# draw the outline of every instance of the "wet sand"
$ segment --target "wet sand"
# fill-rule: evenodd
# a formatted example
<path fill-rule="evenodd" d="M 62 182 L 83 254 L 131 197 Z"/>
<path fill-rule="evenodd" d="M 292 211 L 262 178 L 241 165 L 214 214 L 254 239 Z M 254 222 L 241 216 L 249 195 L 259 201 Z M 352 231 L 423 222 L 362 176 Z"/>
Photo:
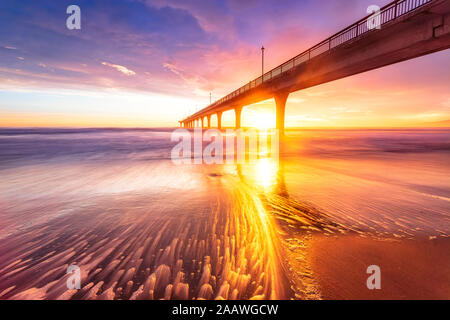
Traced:
<path fill-rule="evenodd" d="M 366 239 L 356 236 L 346 236 L 342 237 L 318 237 L 310 241 L 308 251 L 308 258 L 324 299 L 359 299 L 368 300 L 387 299 L 391 300 L 408 299 L 450 299 L 450 242 L 445 239 L 401 240 L 378 240 Z M 381 290 L 369 290 L 366 285 L 367 277 L 366 270 L 369 265 L 378 265 L 381 270 Z"/>
<path fill-rule="evenodd" d="M 450 200 L 449 131 L 387 131 L 291 132 L 286 150 L 277 160 L 262 156 L 254 161 L 243 164 L 207 165 L 174 165 L 170 160 L 170 131 L 72 131 L 60 133 L 32 131 L 0 135 L 0 147 L 8 151 L 0 156 L 0 299 L 378 299 L 449 299 Z M 382 272 L 382 291 L 373 293 L 366 288 L 366 267 L 373 264 L 380 265 Z M 78 265 L 81 271 L 81 290 L 67 290 L 68 265 Z"/>

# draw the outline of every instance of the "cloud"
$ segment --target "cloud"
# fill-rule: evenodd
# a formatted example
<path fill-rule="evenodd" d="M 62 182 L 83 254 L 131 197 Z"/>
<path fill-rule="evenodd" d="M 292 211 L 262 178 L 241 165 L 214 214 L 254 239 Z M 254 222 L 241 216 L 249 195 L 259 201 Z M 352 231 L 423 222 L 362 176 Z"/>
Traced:
<path fill-rule="evenodd" d="M 162 8 L 168 7 L 171 8 L 185 11 L 195 19 L 203 30 L 208 33 L 214 33 L 222 39 L 233 39 L 237 31 L 234 22 L 234 17 L 230 11 L 230 7 L 224 0 L 216 1 L 192 0 L 188 1 L 168 0 L 146 0 L 147 5 L 151 7 Z"/>
<path fill-rule="evenodd" d="M 340 114 L 357 113 L 361 113 L 366 114 L 372 112 L 371 110 L 361 110 L 356 108 L 342 107 L 331 107 L 330 109 L 330 113 L 335 114 Z"/>
<path fill-rule="evenodd" d="M 109 63 L 107 62 L 102 62 L 102 66 L 103 65 L 113 68 L 122 73 L 128 76 L 131 76 L 136 74 L 135 72 L 123 66 Z"/>
<path fill-rule="evenodd" d="M 295 122 L 299 123 L 306 122 L 328 122 L 331 120 L 305 114 L 300 114 L 296 115 L 289 115 L 288 120 L 291 122 Z"/>
<path fill-rule="evenodd" d="M 447 98 L 441 103 L 444 108 L 449 109 L 450 109 L 450 98 Z"/>
<path fill-rule="evenodd" d="M 163 66 L 172 72 L 177 75 L 182 76 L 182 71 L 177 67 L 173 64 L 168 62 L 167 62 L 163 64 Z"/>
<path fill-rule="evenodd" d="M 444 113 L 438 112 L 433 112 L 434 111 L 430 112 L 416 114 L 412 114 L 406 115 L 401 116 L 401 118 L 406 119 L 421 119 L 438 118 L 442 118 L 447 116 L 449 115 Z"/>

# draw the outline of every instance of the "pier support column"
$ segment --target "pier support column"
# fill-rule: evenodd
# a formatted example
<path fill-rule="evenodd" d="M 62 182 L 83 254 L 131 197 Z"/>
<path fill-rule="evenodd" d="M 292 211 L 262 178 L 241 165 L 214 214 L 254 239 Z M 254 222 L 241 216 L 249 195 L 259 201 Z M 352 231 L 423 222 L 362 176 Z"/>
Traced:
<path fill-rule="evenodd" d="M 218 129 L 221 130 L 222 128 L 221 122 L 222 120 L 222 112 L 217 112 L 217 117 Z"/>
<path fill-rule="evenodd" d="M 236 107 L 234 111 L 235 111 L 235 121 L 236 129 L 240 129 L 241 127 L 241 119 L 242 107 Z"/>
<path fill-rule="evenodd" d="M 276 109 L 276 127 L 279 131 L 279 133 L 280 137 L 285 135 L 285 112 L 286 102 L 289 95 L 289 93 L 283 92 L 284 93 L 279 93 L 275 95 Z"/>
<path fill-rule="evenodd" d="M 204 124 L 203 126 L 204 122 L 204 118 L 202 116 L 200 119 L 200 128 L 202 128 L 203 130 Z"/>
<path fill-rule="evenodd" d="M 211 128 L 211 115 L 208 115 L 207 118 L 207 127 L 208 129 Z"/>

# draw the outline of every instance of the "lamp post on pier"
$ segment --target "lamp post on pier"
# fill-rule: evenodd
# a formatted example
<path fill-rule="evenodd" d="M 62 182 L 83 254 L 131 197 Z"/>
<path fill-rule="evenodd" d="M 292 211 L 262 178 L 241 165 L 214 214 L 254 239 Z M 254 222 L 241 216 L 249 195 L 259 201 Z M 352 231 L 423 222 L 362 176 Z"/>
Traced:
<path fill-rule="evenodd" d="M 262 57 L 262 80 L 263 82 L 264 68 L 264 50 L 265 50 L 264 46 L 261 47 Z"/>

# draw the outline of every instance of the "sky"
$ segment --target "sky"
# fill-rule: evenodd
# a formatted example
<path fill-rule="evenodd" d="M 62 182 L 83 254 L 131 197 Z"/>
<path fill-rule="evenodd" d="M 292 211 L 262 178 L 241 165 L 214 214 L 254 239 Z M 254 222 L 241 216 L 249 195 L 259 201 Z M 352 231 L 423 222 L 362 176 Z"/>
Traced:
<path fill-rule="evenodd" d="M 389 2 L 385 0 L 189 0 L 69 0 L 0 0 L 0 126 L 7 127 L 57 126 L 62 127 L 170 127 L 189 114 L 209 105 L 210 92 L 214 101 L 259 76 L 261 68 L 260 46 L 264 45 L 266 70 L 275 67 L 366 15 L 367 6 L 375 4 L 381 6 Z M 286 112 L 286 126 L 291 127 L 375 127 L 408 126 L 447 123 L 450 118 L 450 49 L 430 55 L 293 93 L 289 96 Z M 264 121 L 275 124 L 275 105 L 273 99 L 243 108 L 243 126 L 251 126 Z M 81 7 L 81 30 L 70 30 L 66 27 L 67 7 L 73 3 Z M 224 114 L 223 125 L 232 125 L 235 117 L 231 111 Z"/>

